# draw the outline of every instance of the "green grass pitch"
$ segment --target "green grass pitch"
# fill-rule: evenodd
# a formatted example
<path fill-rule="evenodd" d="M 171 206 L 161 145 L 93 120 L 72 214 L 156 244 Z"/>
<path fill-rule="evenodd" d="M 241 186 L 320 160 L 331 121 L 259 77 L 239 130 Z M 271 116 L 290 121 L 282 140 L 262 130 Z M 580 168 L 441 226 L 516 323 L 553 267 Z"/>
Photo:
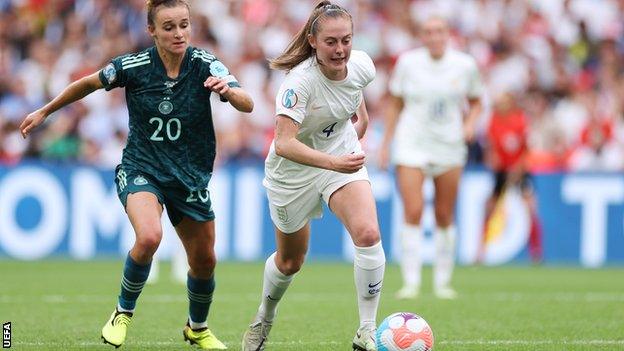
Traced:
<path fill-rule="evenodd" d="M 457 268 L 454 283 L 461 296 L 453 301 L 437 300 L 431 293 L 431 270 L 425 270 L 422 294 L 416 301 L 398 301 L 392 298 L 400 283 L 398 266 L 388 265 L 378 320 L 394 312 L 405 311 L 418 313 L 430 323 L 435 335 L 435 350 L 624 350 L 624 270 L 620 268 L 589 270 L 570 268 L 529 267 L 517 266 L 492 268 L 480 267 Z M 12 350 L 115 350 L 100 342 L 100 330 L 116 303 L 122 264 L 122 259 L 115 261 L 52 261 L 32 262 L 0 261 L 0 322 L 12 322 Z M 357 312 L 351 266 L 345 263 L 307 263 L 285 296 L 266 350 L 350 350 L 351 340 L 357 326 Z M 194 350 L 191 346 L 183 343 L 181 331 L 187 315 L 187 304 L 185 286 L 171 281 L 167 264 L 162 264 L 160 281 L 145 288 L 139 300 L 138 307 L 125 344 L 118 350 Z M 261 263 L 221 263 L 217 269 L 217 288 L 209 320 L 210 329 L 233 350 L 240 350 L 240 339 L 258 306 L 263 267 Z"/>

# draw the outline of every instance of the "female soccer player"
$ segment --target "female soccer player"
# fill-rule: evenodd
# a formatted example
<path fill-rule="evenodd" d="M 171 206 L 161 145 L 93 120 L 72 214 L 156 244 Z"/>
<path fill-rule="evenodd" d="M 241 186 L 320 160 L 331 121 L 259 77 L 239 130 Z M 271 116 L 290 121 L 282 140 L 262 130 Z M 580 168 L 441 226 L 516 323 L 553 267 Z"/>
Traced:
<path fill-rule="evenodd" d="M 277 251 L 266 260 L 261 303 L 258 312 L 243 339 L 243 351 L 263 350 L 276 313 L 277 305 L 305 260 L 310 233 L 310 219 L 321 217 L 323 200 L 346 227 L 355 245 L 354 269 L 360 321 L 360 325 L 353 340 L 353 349 L 367 351 L 376 350 L 375 341 L 376 315 L 385 267 L 385 257 L 381 243 L 374 199 L 364 163 L 365 159 L 359 140 L 364 134 L 368 123 L 368 117 L 361 90 L 375 78 L 375 68 L 373 62 L 364 52 L 352 50 L 352 16 L 342 7 L 323 1 L 314 9 L 305 26 L 299 32 L 282 55 L 271 62 L 272 68 L 286 70 L 287 74 L 276 97 L 276 135 L 266 161 L 264 185 L 267 189 L 271 217 L 276 229 Z M 351 122 L 355 114 L 357 122 Z"/>
<path fill-rule="evenodd" d="M 456 232 L 453 217 L 459 181 L 467 154 L 465 142 L 474 139 L 476 121 L 481 111 L 480 99 L 482 88 L 476 63 L 470 56 L 447 47 L 449 29 L 445 20 L 434 16 L 423 23 L 422 38 L 425 48 L 414 49 L 401 55 L 389 83 L 390 99 L 380 157 L 381 167 L 387 167 L 391 145 L 394 140 L 392 160 L 395 165 L 398 188 L 403 201 L 405 223 L 401 232 L 403 249 L 401 263 L 404 285 L 396 296 L 400 298 L 413 298 L 417 296 L 420 284 L 421 258 L 420 248 L 423 234 L 420 225 L 423 206 L 423 183 L 426 176 L 432 176 L 435 187 L 435 208 L 436 228 L 434 236 L 436 254 L 434 265 L 434 293 L 441 298 L 453 298 L 457 295 L 450 285 L 451 275 L 453 270 Z M 462 111 L 467 99 L 469 108 L 467 117 L 463 120 Z"/>
<path fill-rule="evenodd" d="M 215 236 L 214 215 L 207 186 L 211 176 L 216 145 L 209 98 L 213 91 L 239 111 L 252 112 L 253 101 L 221 62 L 207 51 L 189 46 L 191 32 L 190 9 L 186 0 L 149 0 L 147 4 L 147 28 L 156 45 L 138 53 L 116 57 L 101 70 L 72 83 L 58 96 L 42 108 L 28 115 L 20 126 L 24 138 L 55 111 L 101 88 L 108 90 L 118 87 L 125 87 L 130 130 L 121 165 L 116 168 L 116 183 L 118 194 L 136 234 L 136 240 L 126 259 L 117 307 L 102 329 L 103 341 L 119 348 L 125 340 L 127 328 L 134 313 L 136 301 L 147 279 L 152 258 L 162 238 L 161 217 L 164 206 L 185 248 L 190 268 L 187 281 L 189 304 L 189 318 L 183 332 L 185 340 L 209 350 L 222 350 L 227 348 L 207 329 L 207 317 L 215 286 L 214 271 L 216 260 L 214 249 Z"/>

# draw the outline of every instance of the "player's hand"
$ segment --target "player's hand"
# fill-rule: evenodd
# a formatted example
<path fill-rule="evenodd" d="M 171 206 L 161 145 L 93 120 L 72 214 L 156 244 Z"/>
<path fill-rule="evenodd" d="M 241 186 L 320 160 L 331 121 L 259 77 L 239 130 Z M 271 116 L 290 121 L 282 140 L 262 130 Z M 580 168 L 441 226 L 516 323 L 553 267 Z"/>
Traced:
<path fill-rule="evenodd" d="M 342 173 L 354 173 L 361 169 L 364 165 L 365 161 L 365 155 L 362 151 L 362 153 L 346 155 L 335 157 L 332 164 L 332 170 Z"/>
<path fill-rule="evenodd" d="M 390 158 L 390 146 L 385 143 L 382 143 L 382 144 L 379 151 L 378 162 L 378 167 L 383 170 L 387 170 L 389 166 Z"/>
<path fill-rule="evenodd" d="M 226 81 L 222 79 L 213 76 L 209 76 L 203 84 L 205 88 L 209 89 L 210 90 L 223 96 L 226 96 L 230 89 L 230 88 Z"/>
<path fill-rule="evenodd" d="M 19 127 L 22 137 L 26 138 L 31 131 L 42 123 L 46 119 L 47 115 L 41 110 L 37 110 L 29 114 L 22 122 Z"/>

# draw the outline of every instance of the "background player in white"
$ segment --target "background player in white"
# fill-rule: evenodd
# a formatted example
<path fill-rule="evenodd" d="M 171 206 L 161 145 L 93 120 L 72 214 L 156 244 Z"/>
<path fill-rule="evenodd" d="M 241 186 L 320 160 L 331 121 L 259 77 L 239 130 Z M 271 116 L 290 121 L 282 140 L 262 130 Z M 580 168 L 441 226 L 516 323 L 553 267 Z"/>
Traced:
<path fill-rule="evenodd" d="M 375 204 L 364 163 L 365 157 L 358 139 L 364 135 L 368 122 L 368 117 L 361 90 L 375 78 L 374 62 L 364 52 L 352 50 L 352 18 L 346 10 L 327 1 L 317 4 L 304 27 L 298 33 L 283 54 L 271 62 L 273 68 L 288 71 L 276 99 L 276 135 L 266 161 L 264 185 L 267 189 L 271 216 L 276 228 L 277 251 L 268 258 L 265 265 L 262 299 L 258 312 L 243 339 L 243 351 L 263 350 L 275 315 L 277 306 L 296 273 L 301 269 L 307 251 L 310 233 L 309 219 L 321 217 L 323 200 L 350 232 L 355 248 L 354 270 L 360 321 L 360 325 L 353 340 L 353 349 L 367 351 L 376 350 L 375 341 L 376 315 L 385 267 L 385 256 L 381 244 Z M 351 122 L 356 114 L 357 122 Z"/>
<path fill-rule="evenodd" d="M 405 222 L 401 232 L 402 250 L 401 268 L 405 285 L 396 295 L 400 298 L 413 298 L 418 295 L 421 279 L 422 260 L 421 255 L 422 230 L 420 225 L 423 208 L 423 183 L 426 176 L 433 177 L 435 188 L 435 211 L 436 227 L 435 231 L 434 292 L 439 298 L 454 298 L 457 293 L 449 286 L 454 264 L 456 232 L 453 215 L 460 176 L 467 157 L 466 142 L 474 139 L 476 121 L 481 112 L 481 101 L 482 87 L 476 62 L 470 56 L 447 47 L 449 28 L 445 20 L 439 17 L 431 17 L 422 24 L 421 37 L 425 47 L 408 51 L 400 56 L 389 83 L 390 99 L 386 117 L 386 124 L 380 157 L 381 167 L 387 167 L 392 142 L 392 161 L 396 166 L 397 183 L 403 201 Z M 468 112 L 463 119 L 467 100 Z"/>

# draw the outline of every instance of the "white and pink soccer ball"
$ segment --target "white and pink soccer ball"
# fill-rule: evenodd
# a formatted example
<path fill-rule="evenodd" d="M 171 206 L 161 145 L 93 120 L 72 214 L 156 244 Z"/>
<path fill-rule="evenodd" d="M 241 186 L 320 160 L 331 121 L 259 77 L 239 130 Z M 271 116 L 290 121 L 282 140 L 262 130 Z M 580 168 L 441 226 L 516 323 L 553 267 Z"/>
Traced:
<path fill-rule="evenodd" d="M 432 330 L 426 321 L 421 317 L 412 313 L 401 312 L 395 313 L 387 317 L 380 325 L 377 330 L 376 336 L 376 340 L 378 351 L 428 351 L 433 350 L 434 338 Z"/>

